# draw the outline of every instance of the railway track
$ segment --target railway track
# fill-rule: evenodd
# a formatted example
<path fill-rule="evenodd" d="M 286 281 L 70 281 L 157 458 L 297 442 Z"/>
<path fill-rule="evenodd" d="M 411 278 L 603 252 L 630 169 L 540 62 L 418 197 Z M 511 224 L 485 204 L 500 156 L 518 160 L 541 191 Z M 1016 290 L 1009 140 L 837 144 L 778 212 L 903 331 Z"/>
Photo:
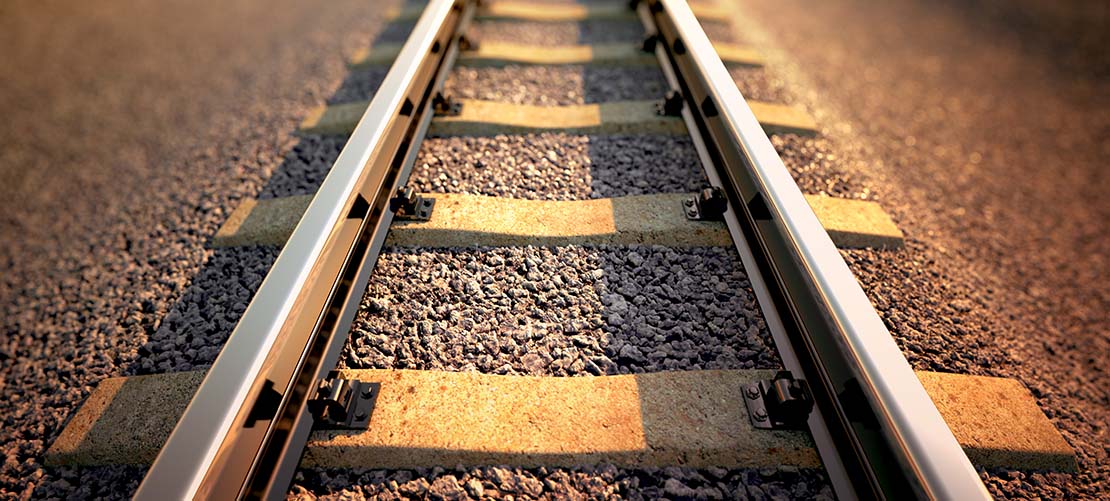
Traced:
<path fill-rule="evenodd" d="M 245 202 L 213 241 L 216 246 L 281 245 L 282 251 L 208 373 L 147 380 L 137 399 L 171 399 L 184 411 L 169 433 L 136 495 L 142 499 L 213 497 L 275 498 L 285 496 L 298 465 L 395 468 L 463 464 L 510 464 L 559 467 L 598 463 L 630 465 L 740 468 L 781 464 L 823 469 L 838 498 L 974 499 L 988 497 L 973 463 L 984 464 L 1007 446 L 968 436 L 985 419 L 1020 415 L 1051 444 L 1036 443 L 1037 460 L 1065 469 L 1071 464 L 1031 400 L 1017 409 L 977 409 L 962 398 L 991 383 L 913 372 L 836 248 L 898 248 L 902 235 L 877 204 L 803 194 L 767 135 L 815 133 L 816 123 L 801 110 L 741 97 L 728 68 L 764 65 L 761 55 L 742 46 L 710 42 L 697 18 L 727 18 L 724 10 L 675 0 L 647 0 L 624 6 L 567 6 L 536 9 L 517 3 L 434 0 L 421 9 L 401 9 L 396 18 L 416 20 L 407 42 L 356 54 L 352 68 L 392 65 L 371 101 L 335 103 L 305 119 L 302 134 L 348 136 L 342 151 L 315 194 Z M 415 191 L 409 178 L 426 137 L 540 136 L 553 133 L 605 136 L 644 135 L 687 138 L 705 177 L 698 189 L 614 198 L 554 201 Z M 590 246 L 606 246 L 637 269 L 666 268 L 652 284 L 664 290 L 667 272 L 686 265 L 714 283 L 702 302 L 722 301 L 715 315 L 763 330 L 784 370 L 778 372 L 695 361 L 689 368 L 652 364 L 651 342 L 692 341 L 638 321 L 627 304 L 639 294 L 617 291 L 604 297 L 607 323 L 658 332 L 612 350 L 625 364 L 600 364 L 586 357 L 561 363 L 543 352 L 503 350 L 496 337 L 552 336 L 552 324 L 570 338 L 590 322 L 557 317 L 562 301 L 546 293 L 552 288 L 605 287 L 597 270 L 553 267 Z M 430 320 L 382 325 L 385 336 L 409 336 L 408 344 L 377 338 L 393 355 L 369 363 L 393 368 L 356 369 L 365 328 L 353 333 L 372 275 L 402 281 L 426 276 L 405 267 L 438 266 L 416 253 L 392 255 L 402 266 L 375 270 L 383 249 L 487 249 L 489 260 L 518 267 L 525 280 L 507 285 L 491 280 L 453 283 L 443 273 L 431 272 L 432 284 L 406 283 L 435 302 L 435 291 L 489 297 L 506 309 L 528 309 L 542 326 L 485 327 L 484 319 L 436 312 L 463 327 L 455 346 L 430 343 L 442 326 Z M 660 68 L 666 87 L 657 100 L 539 106 L 454 96 L 445 83 L 458 67 L 587 65 Z M 543 47 L 476 39 L 471 30 L 478 20 L 565 21 L 594 17 L 641 23 L 644 37 L 638 43 Z M 480 366 L 461 372 L 403 370 L 412 350 L 473 350 Z M 56 461 L 89 456 L 88 427 L 55 445 Z M 120 382 L 81 412 L 100 413 L 77 422 L 104 421 L 126 390 Z M 737 256 L 745 273 L 713 275 L 722 255 Z M 667 258 L 671 249 L 709 249 L 682 266 Z M 536 374 L 601 376 L 592 379 L 511 375 L 514 364 Z M 729 311 L 737 294 L 749 294 L 752 311 Z M 489 249 L 528 248 L 523 256 Z M 370 298 L 369 309 L 388 309 Z M 978 416 L 958 425 L 960 414 Z"/>

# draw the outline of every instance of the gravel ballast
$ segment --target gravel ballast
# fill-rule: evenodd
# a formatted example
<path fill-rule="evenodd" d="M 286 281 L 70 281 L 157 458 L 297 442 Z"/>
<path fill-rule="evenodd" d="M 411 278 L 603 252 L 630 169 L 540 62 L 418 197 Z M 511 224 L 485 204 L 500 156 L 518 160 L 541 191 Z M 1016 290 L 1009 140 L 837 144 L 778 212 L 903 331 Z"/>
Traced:
<path fill-rule="evenodd" d="M 479 42 L 486 41 L 509 42 L 514 44 L 548 46 L 611 43 L 638 44 L 643 37 L 644 31 L 641 24 L 634 20 L 623 21 L 615 20 L 592 20 L 581 22 L 526 22 L 493 20 L 472 24 L 467 36 L 471 36 Z"/>
<path fill-rule="evenodd" d="M 557 200 L 576 200 L 653 193 L 695 192 L 708 184 L 689 137 L 624 135 L 620 136 L 589 136 L 555 133 L 486 137 L 432 137 L 425 140 L 418 154 L 409 182 L 417 191 L 429 193 L 458 193 L 526 199 Z M 272 198 L 315 193 L 342 149 L 344 138 L 309 135 L 297 144 L 263 189 L 260 198 Z"/>
<path fill-rule="evenodd" d="M 408 470 L 316 470 L 299 472 L 289 498 L 348 499 L 430 499 L 437 500 L 460 499 L 662 499 L 807 499 L 831 501 L 835 498 L 821 471 L 791 468 L 734 470 L 716 469 L 698 470 L 686 468 L 626 469 L 604 464 L 591 467 L 522 469 L 492 466 L 479 468 L 443 468 Z"/>
<path fill-rule="evenodd" d="M 151 374 L 205 369 L 213 363 L 280 251 L 277 247 L 253 247 L 217 248 L 177 302 L 162 319 L 155 324 L 155 331 L 138 351 L 139 358 L 126 375 Z"/>
<path fill-rule="evenodd" d="M 490 138 L 434 138 L 427 140 L 419 156 L 410 183 L 422 191 L 473 194 L 531 199 L 566 200 L 605 198 L 650 193 L 694 192 L 707 184 L 689 137 L 647 136 L 585 136 L 546 133 L 537 135 L 501 136 Z"/>
<path fill-rule="evenodd" d="M 806 194 L 820 194 L 844 198 L 875 199 L 874 194 L 868 189 L 861 176 L 846 166 L 846 162 L 841 161 L 829 140 L 822 137 L 805 137 L 793 134 L 773 135 L 771 141 L 783 162 L 792 175 L 800 190 Z"/>
<path fill-rule="evenodd" d="M 468 34 L 472 35 L 480 42 L 484 40 L 543 46 L 609 43 L 623 43 L 639 45 L 644 37 L 644 27 L 638 19 L 630 18 L 626 20 L 588 20 L 580 22 L 529 22 L 494 20 L 485 21 L 473 24 Z M 701 25 L 713 42 L 738 42 L 731 29 L 727 24 L 716 22 L 705 22 Z"/>
<path fill-rule="evenodd" d="M 468 99 L 477 99 L 528 105 L 556 106 L 628 100 L 652 100 L 661 99 L 669 88 L 660 69 L 656 67 L 609 67 L 586 65 L 548 66 L 524 66 L 512 65 L 499 68 L 475 67 L 457 67 L 446 82 L 445 90 L 454 97 Z"/>
<path fill-rule="evenodd" d="M 391 249 L 381 256 L 340 364 L 352 368 L 391 368 L 553 376 L 621 374 L 673 370 L 773 368 L 780 364 L 735 250 L 728 248 L 605 247 L 589 248 L 570 246 L 551 248 L 508 248 L 451 250 Z"/>
<path fill-rule="evenodd" d="M 750 289 L 725 284 L 747 284 L 734 249 L 529 247 L 501 249 L 388 249 L 381 255 L 340 363 L 344 367 L 479 371 L 487 373 L 573 376 L 719 368 L 773 368 L 779 366 Z M 452 192 L 534 199 L 568 200 L 666 192 L 690 192 L 707 184 L 689 138 L 652 136 L 586 136 L 546 133 L 490 137 L 428 138 L 422 146 L 409 183 L 421 192 Z M 822 472 L 809 470 L 629 470 L 603 466 L 597 468 L 528 470 L 489 468 L 357 472 L 301 470 L 292 494 L 305 497 L 447 498 L 509 495 L 527 499 L 543 496 L 642 497 L 832 497 Z M 447 84 L 451 96 L 544 105 L 562 105 L 628 99 L 657 99 L 666 87 L 657 68 L 534 67 L 512 66 L 501 68 L 456 68 Z M 763 100 L 783 99 L 758 69 L 736 69 L 733 74 Z M 555 28 L 550 43 L 582 43 L 598 39 L 572 39 L 573 30 Z M 342 99 L 368 99 L 375 86 L 373 82 L 343 87 L 363 90 L 345 95 Z M 507 26 L 493 26 L 481 36 L 492 39 L 515 33 Z M 326 167 L 328 162 L 306 161 L 299 164 Z M 322 179 L 323 172 L 317 168 L 308 178 Z"/>
<path fill-rule="evenodd" d="M 264 199 L 313 194 L 317 191 L 347 142 L 347 136 L 329 136 L 305 135 L 300 139 L 266 183 L 257 198 Z"/>
<path fill-rule="evenodd" d="M 616 136 L 590 136 L 554 133 L 487 137 L 435 137 L 426 139 L 418 154 L 409 184 L 419 191 L 430 193 L 458 193 L 528 199 L 571 200 L 657 193 L 693 192 L 709 185 L 689 137 L 624 135 Z M 863 199 L 877 199 L 856 174 L 848 171 L 832 150 L 828 139 L 777 134 L 770 139 L 804 193 Z M 272 198 L 315 193 L 342 148 L 345 138 L 308 135 L 302 139 L 266 184 L 259 198 Z"/>
<path fill-rule="evenodd" d="M 991 494 L 1000 499 L 1110 499 L 1110 455 L 1105 434 L 1110 425 L 1110 342 L 1110 283 L 1106 255 L 1110 255 L 1108 187 L 1105 164 L 1106 132 L 1110 123 L 1106 68 L 1110 65 L 1104 34 L 1088 36 L 1102 6 L 1096 2 L 868 2 L 845 0 L 816 3 L 790 0 L 771 3 L 741 1 L 737 12 L 759 49 L 772 56 L 772 67 L 818 116 L 840 168 L 857 175 L 891 214 L 906 235 L 906 250 L 897 253 L 847 252 L 850 265 L 915 368 L 1016 378 L 1031 391 L 1040 407 L 1075 450 L 1081 467 L 1078 475 L 998 470 L 983 473 Z"/>
<path fill-rule="evenodd" d="M 781 80 L 776 78 L 764 68 L 740 67 L 735 67 L 728 70 L 744 99 L 779 104 L 794 104 L 794 99 L 785 87 L 785 83 Z"/>
<path fill-rule="evenodd" d="M 531 105 L 554 106 L 595 103 L 617 100 L 659 100 L 669 88 L 657 67 L 623 67 L 611 68 L 587 65 L 543 66 L 509 65 L 500 68 L 466 67 L 457 68 L 448 79 L 447 90 L 457 97 L 463 98 L 493 100 Z M 772 78 L 764 68 L 735 67 L 728 70 L 738 88 L 747 99 L 773 103 L 792 104 L 793 100 L 782 81 Z M 370 100 L 389 68 L 375 67 L 355 69 L 334 96 L 328 99 L 329 104 Z"/>
<path fill-rule="evenodd" d="M 32 29 L 55 24 L 50 38 L 80 56 L 35 73 L 33 56 L 15 56 L 18 78 L 0 83 L 0 102 L 13 118 L 0 128 L 6 149 L 0 156 L 0 193 L 10 206 L 0 217 L 5 243 L 0 252 L 0 377 L 1 498 L 124 498 L 133 492 L 145 470 L 133 467 L 43 468 L 40 456 L 90 389 L 103 377 L 199 369 L 211 363 L 279 250 L 267 247 L 209 250 L 205 244 L 240 199 L 314 193 L 345 139 L 288 135 L 313 104 L 370 98 L 385 70 L 359 70 L 332 93 L 344 72 L 340 50 L 367 45 L 378 24 L 366 4 L 328 6 L 221 4 L 189 30 L 192 9 L 170 2 L 158 14 L 135 7 L 132 26 L 94 5 L 76 15 L 22 16 Z M 825 131 L 819 137 L 776 136 L 771 139 L 804 192 L 880 200 L 907 234 L 905 250 L 842 252 L 910 362 L 917 369 L 1014 377 L 1022 381 L 1080 456 L 1080 475 L 994 470 L 982 474 L 996 498 L 1102 498 L 1110 491 L 1110 453 L 1103 442 L 1110 412 L 1105 272 L 1107 210 L 1097 164 L 1107 116 L 1088 75 L 1046 90 L 1048 76 L 1013 38 L 949 47 L 953 18 L 961 31 L 960 10 L 802 4 L 786 2 L 767 18 L 788 28 L 776 33 L 806 68 L 732 69 L 733 78 L 747 98 L 813 106 Z M 344 354 L 343 365 L 566 376 L 719 368 L 773 368 L 779 366 L 734 250 L 572 246 L 563 248 L 389 249 L 383 252 Z M 637 136 L 596 137 L 547 133 L 486 138 L 429 138 L 419 154 L 411 184 L 422 190 L 562 200 L 695 190 L 706 183 L 688 138 Z M 632 469 L 603 465 L 575 468 L 445 467 L 419 470 L 299 470 L 290 497 L 406 499 L 509 498 L 832 499 L 823 471 L 802 469 Z M 665 87 L 658 69 L 538 68 L 458 69 L 448 84 L 456 96 L 535 104 L 575 104 L 622 99 L 657 99 Z M 492 22 L 478 31 L 490 40 L 578 43 L 638 40 L 639 26 L 591 23 L 543 28 Z M 931 43 L 926 57 L 883 58 L 900 43 Z M 1034 106 L 1037 125 L 1024 124 L 1007 92 Z M 403 41 L 411 26 L 393 25 L 377 33 L 376 42 Z M 870 31 L 831 21 L 864 10 Z M 81 51 L 91 37 L 113 39 L 105 53 Z M 1038 146 L 1042 124 L 1060 132 L 1051 146 Z M 758 33 L 743 34 L 772 54 L 776 50 Z M 0 35 L 19 42 L 23 29 L 12 25 Z M 728 31 L 710 24 L 712 39 L 732 39 Z M 107 74 L 123 74 L 133 84 L 98 79 Z M 954 124 L 954 133 L 930 137 Z M 910 27 L 906 36 L 886 31 Z"/>
<path fill-rule="evenodd" d="M 356 101 L 368 101 L 372 99 L 375 93 L 388 73 L 389 67 L 376 66 L 363 68 L 353 68 L 340 87 L 327 101 L 328 105 L 346 103 Z"/>
<path fill-rule="evenodd" d="M 0 18 L 0 45 L 7 70 L 0 84 L 2 154 L 0 160 L 0 330 L 0 451 L 0 499 L 128 497 L 140 479 L 141 470 L 124 468 L 46 469 L 40 458 L 78 406 L 101 379 L 142 370 L 141 350 L 156 334 L 214 253 L 205 245 L 241 198 L 255 196 L 296 140 L 289 135 L 309 109 L 331 94 L 346 72 L 341 52 L 366 45 L 380 21 L 366 2 L 334 2 L 326 9 L 297 0 L 212 2 L 169 0 L 155 4 L 125 1 L 108 4 L 11 4 Z M 175 355 L 156 362 L 180 370 Z M 175 342 L 166 354 L 181 349 Z"/>

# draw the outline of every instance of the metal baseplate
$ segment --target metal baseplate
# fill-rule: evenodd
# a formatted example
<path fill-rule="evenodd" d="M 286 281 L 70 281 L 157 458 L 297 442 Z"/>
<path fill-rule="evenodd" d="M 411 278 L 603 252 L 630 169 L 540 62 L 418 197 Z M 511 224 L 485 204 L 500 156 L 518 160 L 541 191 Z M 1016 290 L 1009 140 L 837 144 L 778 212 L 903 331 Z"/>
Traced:
<path fill-rule="evenodd" d="M 398 220 L 411 221 L 429 221 L 432 215 L 435 203 L 435 198 L 421 196 L 413 189 L 406 186 L 399 187 L 396 194 L 390 201 L 391 208 L 395 213 L 394 218 Z"/>
<path fill-rule="evenodd" d="M 806 380 L 795 379 L 789 371 L 779 371 L 772 380 L 761 380 L 747 385 L 744 389 L 744 399 L 752 425 L 758 429 L 805 429 L 807 420 L 814 403 Z"/>
<path fill-rule="evenodd" d="M 683 210 L 688 220 L 709 221 L 721 221 L 728 206 L 727 199 L 720 188 L 713 187 L 704 189 L 700 192 L 683 200 Z"/>
<path fill-rule="evenodd" d="M 464 34 L 465 35 L 459 35 L 458 40 L 458 47 L 460 51 L 474 51 L 478 50 L 480 46 L 480 42 L 478 39 Z"/>
<path fill-rule="evenodd" d="M 441 92 L 437 92 L 432 100 L 433 109 L 435 116 L 439 117 L 448 116 L 457 116 L 461 114 L 462 108 L 462 103 L 456 100 L 452 97 Z"/>
<path fill-rule="evenodd" d="M 681 116 L 684 105 L 684 98 L 681 92 L 677 90 L 672 90 L 666 94 L 663 100 L 656 103 L 656 111 L 658 115 L 676 117 Z"/>
<path fill-rule="evenodd" d="M 315 419 L 314 429 L 368 430 L 371 417 L 380 389 L 380 383 L 363 382 L 358 380 L 337 378 L 325 378 L 320 381 L 316 395 L 308 401 L 308 408 Z"/>

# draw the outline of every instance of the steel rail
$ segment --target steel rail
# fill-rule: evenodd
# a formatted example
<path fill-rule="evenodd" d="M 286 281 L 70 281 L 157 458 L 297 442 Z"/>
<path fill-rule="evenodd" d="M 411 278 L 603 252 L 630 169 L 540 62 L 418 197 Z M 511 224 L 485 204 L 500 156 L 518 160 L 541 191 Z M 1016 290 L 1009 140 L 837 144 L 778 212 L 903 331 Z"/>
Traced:
<path fill-rule="evenodd" d="M 431 96 L 440 88 L 457 54 L 458 37 L 473 16 L 475 1 L 431 0 L 352 135 L 181 418 L 136 493 L 136 499 L 283 498 L 314 421 L 305 406 L 314 384 L 334 367 L 393 215 L 388 201 L 405 179 L 431 118 Z"/>
<path fill-rule="evenodd" d="M 667 76 L 685 98 L 684 115 L 710 178 L 718 182 L 730 201 L 726 221 L 737 240 L 738 248 L 759 291 L 761 307 L 776 317 L 768 324 L 779 328 L 775 339 L 786 367 L 809 382 L 817 406 L 809 421 L 823 460 L 842 476 L 832 480 L 841 499 L 991 499 L 980 478 L 779 157 L 686 2 L 682 0 L 646 0 L 639 7 L 643 20 L 659 37 L 656 48 Z"/>
<path fill-rule="evenodd" d="M 826 423 L 824 412 L 819 406 L 811 410 L 807 424 L 833 488 L 843 500 L 858 498 L 842 459 L 836 454 L 836 443 Z M 776 344 L 776 350 L 785 368 L 801 373 L 799 360 L 790 344 L 784 324 L 769 288 L 760 273 L 748 273 L 748 279 L 755 294 L 766 324 Z M 715 166 L 715 159 L 700 132 L 698 118 L 691 107 L 684 105 L 681 113 L 708 180 L 711 186 L 723 186 L 723 181 Z M 726 211 L 723 217 L 742 262 L 746 270 L 758 270 L 760 264 L 747 240 L 736 211 Z M 667 45 L 660 43 L 654 49 L 665 79 L 674 91 L 681 91 L 683 83 L 673 67 Z M 637 4 L 636 11 L 648 34 L 658 35 L 654 17 L 646 2 Z"/>
<path fill-rule="evenodd" d="M 838 494 L 843 498 L 892 498 L 987 499 L 982 483 L 775 152 L 684 0 L 647 0 L 638 7 L 646 24 L 663 38 L 656 48 L 667 78 L 687 102 L 683 113 L 709 178 L 724 189 L 731 205 L 726 217 L 786 366 L 810 382 L 818 405 L 808 421 Z M 333 368 L 394 214 L 387 205 L 393 192 L 404 182 L 431 118 L 430 98 L 441 86 L 457 54 L 458 37 L 472 17 L 476 0 L 432 0 L 320 189 L 141 485 L 138 499 L 236 498 L 282 498 L 314 422 L 305 408 L 311 386 Z"/>

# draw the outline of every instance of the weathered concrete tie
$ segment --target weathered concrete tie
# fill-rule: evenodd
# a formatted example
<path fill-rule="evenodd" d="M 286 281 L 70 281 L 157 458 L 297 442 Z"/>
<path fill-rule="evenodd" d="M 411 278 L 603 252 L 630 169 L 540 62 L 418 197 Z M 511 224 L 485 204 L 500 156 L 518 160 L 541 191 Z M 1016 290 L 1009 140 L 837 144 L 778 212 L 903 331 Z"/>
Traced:
<path fill-rule="evenodd" d="M 723 222 L 688 221 L 682 210 L 682 202 L 689 194 L 659 194 L 573 201 L 540 201 L 457 194 L 434 194 L 437 204 L 431 220 L 424 222 L 394 222 L 387 239 L 387 245 L 432 247 L 557 245 L 662 245 L 675 247 L 732 246 L 732 240 Z M 835 243 L 841 248 L 900 248 L 904 237 L 889 216 L 875 202 L 808 195 L 807 200 Z M 236 209 L 214 238 L 215 246 L 282 245 L 292 232 L 312 198 L 308 195 L 259 201 L 246 200 Z"/>
<path fill-rule="evenodd" d="M 528 45 L 506 42 L 489 41 L 481 43 L 476 49 L 460 51 L 456 64 L 463 66 L 549 65 L 655 66 L 659 63 L 654 53 L 643 51 L 638 45 L 627 43 L 615 43 L 584 45 L 544 46 Z M 349 65 L 353 68 L 362 68 L 392 65 L 402 46 L 398 44 L 380 44 L 373 47 L 358 51 L 350 58 Z M 714 47 L 722 61 L 727 67 L 763 67 L 764 59 L 760 53 L 752 48 L 733 44 L 715 43 Z"/>
<path fill-rule="evenodd" d="M 681 117 L 661 115 L 657 111 L 657 101 L 628 101 L 559 106 L 540 106 L 467 99 L 458 99 L 462 111 L 456 116 L 434 116 L 428 131 L 431 136 L 484 136 L 549 132 L 584 134 L 634 134 L 687 135 L 686 126 Z M 368 100 L 318 107 L 301 123 L 300 134 L 344 135 L 352 132 L 368 106 Z M 816 121 L 807 113 L 798 107 L 747 100 L 748 105 L 766 133 L 812 135 L 817 132 Z"/>
<path fill-rule="evenodd" d="M 496 376 L 467 372 L 387 370 L 346 370 L 342 376 L 381 384 L 367 431 L 317 431 L 312 434 L 302 461 L 304 467 L 408 468 L 453 465 L 571 466 L 607 462 L 625 466 L 754 467 L 786 465 L 816 468 L 820 463 L 807 432 L 755 430 L 748 417 L 741 388 L 754 380 L 769 378 L 773 371 L 745 370 L 675 371 L 649 374 L 593 377 Z M 1014 380 L 996 378 L 920 372 L 916 373 L 972 462 L 980 466 L 1077 471 L 1075 455 L 1037 406 L 1029 392 Z M 204 376 L 200 371 L 103 380 L 46 453 L 47 465 L 149 464 L 158 452 Z"/>
<path fill-rule="evenodd" d="M 624 3 L 618 2 L 607 4 L 588 5 L 569 3 L 536 3 L 524 1 L 496 0 L 481 5 L 476 14 L 476 20 L 502 20 L 544 22 L 574 22 L 596 20 L 634 20 L 635 12 Z M 690 7 L 701 22 L 717 22 L 726 23 L 731 20 L 732 15 L 725 6 L 715 4 L 695 3 Z M 426 5 L 415 3 L 396 8 L 387 13 L 387 17 L 397 21 L 409 22 L 417 20 Z"/>

